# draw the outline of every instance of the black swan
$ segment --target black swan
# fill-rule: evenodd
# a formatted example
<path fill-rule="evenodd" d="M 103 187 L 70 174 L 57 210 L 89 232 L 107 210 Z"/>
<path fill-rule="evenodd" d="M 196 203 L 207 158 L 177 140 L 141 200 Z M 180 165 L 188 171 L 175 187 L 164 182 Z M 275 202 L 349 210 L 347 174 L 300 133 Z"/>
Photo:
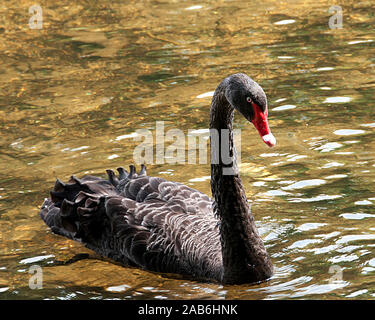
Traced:
<path fill-rule="evenodd" d="M 160 178 L 147 176 L 144 164 L 138 174 L 131 164 L 130 172 L 118 167 L 119 177 L 111 170 L 107 170 L 108 180 L 89 175 L 79 179 L 73 175 L 68 183 L 57 180 L 49 198 L 44 201 L 40 213 L 41 217 L 54 233 L 79 241 L 103 256 L 114 260 L 124 265 L 137 267 L 156 272 L 184 274 L 192 276 L 196 279 L 217 281 L 226 284 L 253 283 L 269 279 L 273 273 L 273 267 L 262 240 L 257 231 L 236 165 L 232 128 L 234 109 L 238 110 L 248 121 L 253 123 L 267 146 L 274 146 L 276 141 L 269 128 L 267 120 L 267 100 L 263 89 L 247 75 L 240 73 L 226 77 L 217 88 L 212 99 L 210 113 L 210 129 L 221 130 L 226 129 L 229 133 L 228 146 L 233 158 L 233 174 L 224 174 L 224 169 L 229 166 L 220 159 L 214 164 L 212 160 L 213 154 L 221 154 L 222 143 L 214 143 L 211 135 L 211 188 L 214 201 L 206 195 L 185 185 Z"/>

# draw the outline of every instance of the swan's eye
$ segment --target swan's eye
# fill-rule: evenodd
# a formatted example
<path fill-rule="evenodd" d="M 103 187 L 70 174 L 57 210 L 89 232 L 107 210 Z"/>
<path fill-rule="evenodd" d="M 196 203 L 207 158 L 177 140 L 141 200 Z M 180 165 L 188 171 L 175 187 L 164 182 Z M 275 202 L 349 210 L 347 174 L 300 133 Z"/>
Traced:
<path fill-rule="evenodd" d="M 252 103 L 252 101 L 251 97 L 247 97 L 246 99 L 248 103 Z"/>

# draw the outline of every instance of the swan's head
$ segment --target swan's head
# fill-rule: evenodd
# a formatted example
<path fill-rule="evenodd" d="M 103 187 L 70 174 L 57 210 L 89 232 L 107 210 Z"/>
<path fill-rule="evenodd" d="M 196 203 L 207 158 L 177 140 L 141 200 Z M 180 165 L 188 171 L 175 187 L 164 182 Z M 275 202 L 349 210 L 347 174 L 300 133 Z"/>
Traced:
<path fill-rule="evenodd" d="M 252 122 L 256 129 L 257 129 L 263 140 L 268 146 L 272 147 L 276 144 L 276 140 L 270 130 L 267 117 L 268 117 L 268 109 L 266 96 L 262 88 L 253 80 L 248 76 L 241 73 L 240 73 L 229 76 L 226 81 L 225 97 L 234 109 L 238 110 L 249 122 Z"/>

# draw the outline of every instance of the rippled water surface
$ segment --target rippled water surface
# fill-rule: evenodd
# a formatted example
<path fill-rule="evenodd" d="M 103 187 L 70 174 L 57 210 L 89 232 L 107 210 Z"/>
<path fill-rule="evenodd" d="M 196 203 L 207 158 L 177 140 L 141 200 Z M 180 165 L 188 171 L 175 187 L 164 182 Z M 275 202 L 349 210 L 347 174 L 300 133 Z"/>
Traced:
<path fill-rule="evenodd" d="M 0 6 L 0 299 L 96 299 L 109 298 L 132 299 L 183 299 L 200 298 L 223 299 L 370 299 L 375 297 L 375 116 L 374 108 L 375 67 L 375 6 L 373 1 L 346 1 L 343 5 L 343 29 L 330 29 L 328 25 L 330 1 L 218 1 L 73 1 L 41 1 L 43 12 L 43 30 L 31 30 L 28 23 L 30 16 L 28 9 L 34 1 L 5 1 Z M 70 175 L 103 174 L 105 169 L 132 164 L 135 145 L 135 130 L 145 128 L 154 131 L 156 121 L 164 121 L 165 130 L 173 129 L 206 131 L 211 93 L 224 77 L 234 72 L 246 72 L 261 84 L 268 96 L 271 128 L 279 144 L 270 150 L 259 138 L 253 127 L 237 115 L 235 125 L 242 133 L 241 174 L 261 234 L 275 267 L 275 274 L 268 282 L 257 285 L 226 286 L 195 281 L 123 267 L 102 259 L 80 244 L 52 234 L 38 216 L 38 210 L 57 177 L 66 180 Z M 148 173 L 184 183 L 209 194 L 209 165 L 187 164 L 149 164 Z M 43 288 L 32 290 L 29 286 L 32 265 L 41 266 L 43 273 Z"/>

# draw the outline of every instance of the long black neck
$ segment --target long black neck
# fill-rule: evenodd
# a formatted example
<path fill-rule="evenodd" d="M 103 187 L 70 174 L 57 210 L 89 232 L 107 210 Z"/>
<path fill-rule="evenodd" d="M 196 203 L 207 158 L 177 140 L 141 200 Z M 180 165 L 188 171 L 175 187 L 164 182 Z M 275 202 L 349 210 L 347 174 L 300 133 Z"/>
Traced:
<path fill-rule="evenodd" d="M 223 263 L 222 282 L 227 283 L 257 282 L 270 278 L 273 273 L 273 267 L 256 228 L 254 221 L 236 165 L 232 126 L 234 109 L 225 97 L 225 81 L 216 90 L 212 100 L 210 114 L 211 148 L 211 188 L 215 203 L 215 213 L 221 221 L 220 228 Z M 232 163 L 228 162 L 226 158 L 221 156 L 227 154 L 232 155 Z"/>

